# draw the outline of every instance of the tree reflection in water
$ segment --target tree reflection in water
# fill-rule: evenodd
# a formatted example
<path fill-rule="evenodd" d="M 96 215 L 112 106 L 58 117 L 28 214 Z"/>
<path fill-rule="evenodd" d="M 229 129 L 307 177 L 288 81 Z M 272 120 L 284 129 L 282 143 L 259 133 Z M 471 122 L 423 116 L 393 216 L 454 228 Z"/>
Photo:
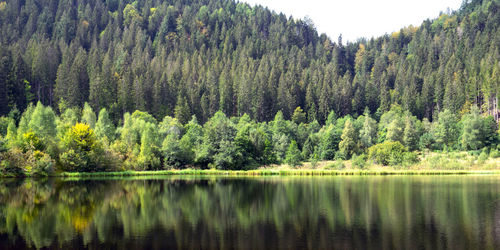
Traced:
<path fill-rule="evenodd" d="M 0 245 L 9 248 L 42 247 L 65 248 L 124 248 L 131 249 L 164 248 L 219 249 L 223 248 L 260 249 L 266 248 L 279 249 L 301 248 L 316 249 L 334 248 L 391 249 L 451 248 L 456 249 L 478 249 L 499 248 L 500 220 L 500 181 L 498 176 L 417 176 L 355 177 L 267 177 L 259 178 L 179 177 L 78 180 L 50 179 L 44 180 L 24 179 L 5 179 L 0 181 Z"/>

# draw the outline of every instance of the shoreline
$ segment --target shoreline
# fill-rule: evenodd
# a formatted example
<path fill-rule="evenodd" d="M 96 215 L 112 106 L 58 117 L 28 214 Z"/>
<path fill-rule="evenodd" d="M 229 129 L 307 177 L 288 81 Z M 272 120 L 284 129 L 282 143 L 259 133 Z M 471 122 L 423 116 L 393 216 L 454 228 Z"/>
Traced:
<path fill-rule="evenodd" d="M 285 170 L 275 169 L 247 170 L 205 170 L 188 169 L 184 170 L 169 170 L 147 171 L 128 171 L 106 172 L 63 172 L 50 175 L 46 177 L 32 177 L 28 176 L 14 177 L 5 176 L 0 178 L 55 178 L 94 177 L 122 177 L 145 176 L 233 176 L 245 176 L 249 177 L 268 176 L 370 176 L 393 175 L 500 175 L 500 170 L 401 170 L 391 169 L 385 170 L 381 169 L 367 170 L 354 169 L 342 170 L 307 169 L 289 169 Z"/>

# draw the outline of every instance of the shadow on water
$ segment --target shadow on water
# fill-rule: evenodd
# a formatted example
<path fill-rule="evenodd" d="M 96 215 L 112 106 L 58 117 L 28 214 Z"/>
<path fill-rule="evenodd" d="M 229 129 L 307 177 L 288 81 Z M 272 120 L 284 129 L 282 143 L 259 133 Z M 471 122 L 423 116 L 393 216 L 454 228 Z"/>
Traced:
<path fill-rule="evenodd" d="M 437 248 L 460 249 L 500 249 L 500 176 L 349 176 L 345 177 L 257 177 L 250 178 L 222 177 L 180 177 L 85 179 L 80 180 L 62 179 L 0 179 L 0 247 L 9 249 L 38 248 L 77 249 L 81 248 L 100 249 L 116 248 L 139 249 L 160 249 L 167 248 L 190 249 L 329 249 L 333 248 L 386 249 L 433 249 Z"/>

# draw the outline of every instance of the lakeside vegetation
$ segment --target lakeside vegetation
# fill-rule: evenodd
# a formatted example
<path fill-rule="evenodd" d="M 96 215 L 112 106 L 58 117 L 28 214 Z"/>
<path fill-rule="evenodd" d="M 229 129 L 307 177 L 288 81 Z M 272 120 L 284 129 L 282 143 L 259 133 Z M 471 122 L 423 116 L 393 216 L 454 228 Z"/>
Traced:
<path fill-rule="evenodd" d="M 230 0 L 158 1 L 47 0 L 43 5 L 32 0 L 0 2 L 0 174 L 4 176 L 45 176 L 63 172 L 93 172 L 148 171 L 176 169 L 254 170 L 264 166 L 286 164 L 296 169 L 308 161 L 312 167 L 323 161 L 333 161 L 331 169 L 364 169 L 376 166 L 388 166 L 399 169 L 497 169 L 500 152 L 498 99 L 500 76 L 500 1 L 465 0 L 460 10 L 442 14 L 437 19 L 424 21 L 420 27 L 407 27 L 389 35 L 344 44 L 341 37 L 335 43 L 325 35 L 318 35 L 311 20 L 297 20 L 259 6 L 254 7 Z"/>
<path fill-rule="evenodd" d="M 234 170 L 257 170 L 248 172 L 236 172 L 232 174 L 274 174 L 274 172 L 294 174 L 341 174 L 389 172 L 405 170 L 417 172 L 449 170 L 495 170 L 499 168 L 499 132 L 492 116 L 484 116 L 473 106 L 470 112 L 459 118 L 447 110 L 440 113 L 434 122 L 421 121 L 396 105 L 378 118 L 370 115 L 368 111 L 356 118 L 349 116 L 338 118 L 332 111 L 325 125 L 320 126 L 318 122 L 307 123 L 299 106 L 295 111 L 292 120 L 285 120 L 280 111 L 272 122 L 256 122 L 247 116 L 228 118 L 220 111 L 202 126 L 194 118 L 184 126 L 175 118 L 167 116 L 160 122 L 147 113 L 139 111 L 124 116 L 122 125 L 116 128 L 109 118 L 106 109 L 102 109 L 97 117 L 89 105 L 85 105 L 83 110 L 68 108 L 59 116 L 49 107 L 39 103 L 35 106 L 31 106 L 23 113 L 17 126 L 14 118 L 0 117 L 0 171 L 3 176 L 46 176 L 59 175 L 63 172 L 103 172 L 168 170 L 191 168 L 185 171 L 147 172 L 153 174 L 191 173 L 195 174 L 228 173 L 196 170 L 201 169 Z M 279 164 L 289 165 L 287 170 L 279 170 Z M 258 169 L 263 166 L 272 166 L 265 169 Z M 123 175 L 131 174 L 136 172 L 124 172 Z M 322 161 L 336 160 L 326 164 Z"/>

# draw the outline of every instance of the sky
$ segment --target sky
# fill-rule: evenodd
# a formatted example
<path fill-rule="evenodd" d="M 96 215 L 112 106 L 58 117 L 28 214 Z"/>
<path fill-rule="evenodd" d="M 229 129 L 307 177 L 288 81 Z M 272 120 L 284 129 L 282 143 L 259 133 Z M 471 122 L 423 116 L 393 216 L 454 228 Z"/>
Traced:
<path fill-rule="evenodd" d="M 370 38 L 392 33 L 410 25 L 418 26 L 428 18 L 432 19 L 438 17 L 441 11 L 446 13 L 448 9 L 453 10 L 459 9 L 463 0 L 239 0 L 254 5 L 259 4 L 277 12 L 278 13 L 282 12 L 288 16 L 292 16 L 297 19 L 308 16 L 314 23 L 319 33 L 326 33 L 331 39 L 336 41 L 341 33 L 344 41 L 355 41 L 360 37 Z"/>

